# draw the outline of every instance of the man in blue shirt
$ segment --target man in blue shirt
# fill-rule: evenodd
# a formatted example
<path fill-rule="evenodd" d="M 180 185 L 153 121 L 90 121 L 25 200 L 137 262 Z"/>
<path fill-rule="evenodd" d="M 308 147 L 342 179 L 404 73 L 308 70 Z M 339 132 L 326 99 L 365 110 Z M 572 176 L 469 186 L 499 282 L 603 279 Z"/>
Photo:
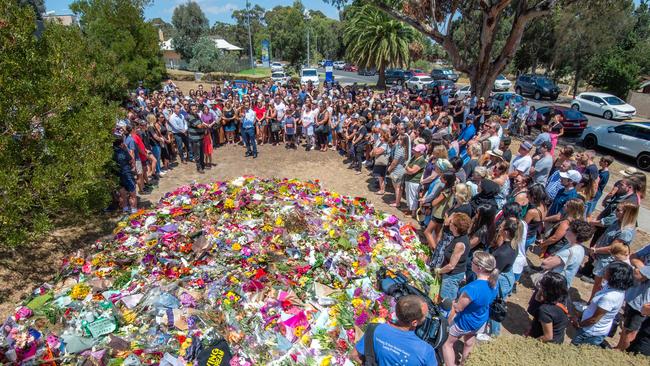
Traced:
<path fill-rule="evenodd" d="M 246 157 L 253 156 L 253 158 L 257 158 L 257 148 L 255 131 L 256 115 L 255 111 L 250 107 L 250 102 L 246 101 L 244 104 L 245 113 L 242 120 L 242 126 L 241 134 L 245 144 L 247 150 L 245 155 Z"/>
<path fill-rule="evenodd" d="M 558 192 L 549 208 L 547 216 L 547 220 L 552 221 L 560 221 L 561 212 L 566 202 L 571 199 L 578 197 L 575 187 L 582 180 L 582 176 L 577 170 L 568 170 L 570 171 L 558 173 L 563 187 Z M 558 217 L 552 217 L 556 215 Z"/>
<path fill-rule="evenodd" d="M 395 309 L 397 318 L 397 323 L 380 324 L 376 327 L 372 340 L 376 363 L 380 366 L 402 365 L 407 366 L 436 366 L 437 362 L 434 349 L 430 344 L 417 337 L 414 331 L 425 319 L 428 312 L 428 306 L 422 298 L 416 295 L 406 295 L 398 299 Z M 361 357 L 365 357 L 365 334 L 356 345 L 352 353 L 352 358 L 363 365 Z"/>
<path fill-rule="evenodd" d="M 180 104 L 176 104 L 174 107 L 174 112 L 170 115 L 169 120 L 169 125 L 172 133 L 174 137 L 180 158 L 182 163 L 186 162 L 185 151 L 187 154 L 187 159 L 192 160 L 192 153 L 189 146 L 189 142 L 188 138 L 187 133 L 188 126 L 187 121 L 182 112 Z"/>

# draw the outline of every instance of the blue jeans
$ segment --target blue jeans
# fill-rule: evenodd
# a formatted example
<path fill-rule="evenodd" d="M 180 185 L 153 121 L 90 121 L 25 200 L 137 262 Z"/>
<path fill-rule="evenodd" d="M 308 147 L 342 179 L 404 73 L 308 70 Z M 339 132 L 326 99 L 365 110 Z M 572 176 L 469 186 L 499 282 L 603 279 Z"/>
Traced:
<path fill-rule="evenodd" d="M 244 141 L 246 147 L 247 153 L 255 155 L 257 155 L 257 148 L 255 132 L 255 128 L 244 128 L 246 129 L 242 129 L 242 137 Z"/>
<path fill-rule="evenodd" d="M 590 335 L 585 332 L 583 328 L 579 328 L 576 334 L 571 343 L 573 345 L 579 345 L 583 344 L 599 346 L 602 343 L 606 336 L 607 335 L 596 336 Z"/>
<path fill-rule="evenodd" d="M 460 284 L 465 278 L 465 273 L 462 272 L 454 275 L 443 274 L 442 279 L 440 293 L 440 297 L 443 299 L 456 300 Z"/>
<path fill-rule="evenodd" d="M 510 295 L 512 288 L 515 282 L 515 277 L 511 269 L 509 272 L 501 273 L 499 276 L 497 283 L 497 289 L 500 289 L 502 298 L 505 299 Z M 495 337 L 501 334 L 500 333 L 501 323 L 491 319 L 489 320 L 490 326 L 490 334 Z"/>
<path fill-rule="evenodd" d="M 175 140 L 178 152 L 179 158 L 180 156 L 181 161 L 189 160 L 193 159 L 193 155 L 191 150 L 189 146 L 189 141 L 187 135 L 178 134 L 174 133 L 173 135 Z M 184 154 L 184 150 L 187 151 L 187 159 L 185 158 L 186 154 Z"/>
<path fill-rule="evenodd" d="M 152 145 L 152 152 L 156 159 L 157 160 L 155 170 L 156 168 L 156 174 L 159 175 L 161 171 L 161 149 L 159 145 Z"/>
<path fill-rule="evenodd" d="M 588 201 L 586 205 L 586 216 L 589 216 L 595 209 L 599 200 L 601 197 L 603 192 L 601 191 L 597 191 L 592 200 Z"/>

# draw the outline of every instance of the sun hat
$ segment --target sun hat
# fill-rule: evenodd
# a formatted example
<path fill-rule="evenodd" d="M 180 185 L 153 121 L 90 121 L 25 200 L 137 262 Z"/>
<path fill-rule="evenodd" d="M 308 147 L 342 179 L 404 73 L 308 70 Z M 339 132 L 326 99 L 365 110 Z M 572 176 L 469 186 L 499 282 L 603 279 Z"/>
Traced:
<path fill-rule="evenodd" d="M 639 172 L 636 168 L 632 167 L 627 167 L 626 169 L 619 171 L 620 174 L 626 177 L 629 177 Z"/>
<path fill-rule="evenodd" d="M 490 155 L 499 158 L 503 159 L 503 151 L 502 151 L 499 149 L 492 149 L 494 150 L 489 150 L 488 153 Z"/>
<path fill-rule="evenodd" d="M 562 178 L 569 179 L 574 182 L 578 183 L 582 180 L 582 176 L 581 173 L 576 170 L 569 170 L 566 172 L 560 172 L 559 175 Z"/>

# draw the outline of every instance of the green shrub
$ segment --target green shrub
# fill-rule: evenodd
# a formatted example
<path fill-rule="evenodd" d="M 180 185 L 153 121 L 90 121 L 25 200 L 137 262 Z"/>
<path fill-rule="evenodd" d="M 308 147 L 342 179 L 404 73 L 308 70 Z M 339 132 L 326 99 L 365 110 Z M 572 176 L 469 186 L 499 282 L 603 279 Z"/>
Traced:
<path fill-rule="evenodd" d="M 34 37 L 35 21 L 32 7 L 17 6 L 15 0 L 0 0 L 0 112 L 2 116 L 0 139 L 0 188 L 0 244 L 18 245 L 51 228 L 53 218 L 62 218 L 69 214 L 84 213 L 105 204 L 115 183 L 109 171 L 112 162 L 111 129 L 117 116 L 118 108 L 93 95 L 93 64 L 83 46 L 84 40 L 79 28 L 48 23 L 41 38 Z"/>
<path fill-rule="evenodd" d="M 559 345 L 541 342 L 534 339 L 517 336 L 501 336 L 489 342 L 479 344 L 475 347 L 467 361 L 466 366 L 491 366 L 495 365 L 503 366 L 538 365 L 579 365 L 583 366 L 626 365 L 650 365 L 650 359 L 644 356 L 634 356 L 626 353 L 589 346 L 582 346 L 578 347 L 567 344 Z"/>

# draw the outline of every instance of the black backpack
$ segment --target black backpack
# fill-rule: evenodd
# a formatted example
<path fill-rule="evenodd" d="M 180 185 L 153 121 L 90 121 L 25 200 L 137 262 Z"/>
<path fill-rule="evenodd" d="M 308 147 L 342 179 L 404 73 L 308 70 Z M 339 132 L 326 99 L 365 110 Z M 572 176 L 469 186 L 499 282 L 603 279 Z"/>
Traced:
<path fill-rule="evenodd" d="M 400 273 L 395 273 L 382 266 L 377 273 L 377 281 L 379 289 L 386 294 L 395 298 L 396 300 L 405 295 L 416 295 L 422 297 L 428 305 L 429 312 L 424 322 L 416 328 L 415 333 L 419 338 L 427 342 L 437 351 L 446 340 L 448 335 L 448 323 L 447 319 L 439 306 L 432 301 L 425 293 L 408 283 L 408 279 Z"/>

